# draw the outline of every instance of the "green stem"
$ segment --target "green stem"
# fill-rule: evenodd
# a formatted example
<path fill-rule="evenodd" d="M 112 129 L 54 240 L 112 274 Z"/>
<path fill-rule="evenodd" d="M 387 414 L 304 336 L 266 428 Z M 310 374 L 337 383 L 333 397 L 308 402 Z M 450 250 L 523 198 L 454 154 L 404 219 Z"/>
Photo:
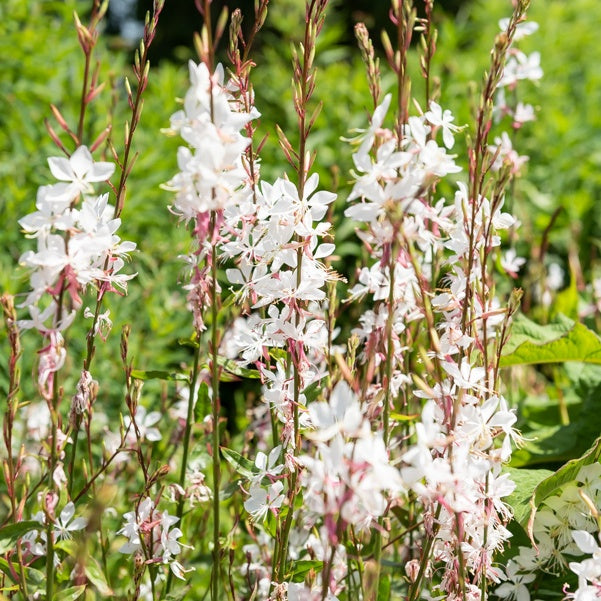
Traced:
<path fill-rule="evenodd" d="M 187 412 L 186 423 L 183 441 L 183 452 L 179 478 L 179 485 L 181 489 L 185 489 L 185 481 L 193 421 L 193 416 L 199 372 L 200 358 L 200 334 L 197 332 L 197 338 L 198 344 L 195 349 L 193 369 L 191 376 Z M 179 526 L 181 527 L 185 499 L 183 493 L 178 502 L 176 513 L 176 517 L 180 519 Z M 165 597 L 170 592 L 173 581 L 173 572 L 170 570 L 168 574 L 164 592 Z"/>
<path fill-rule="evenodd" d="M 217 322 L 218 317 L 217 278 L 217 250 L 214 241 L 212 245 L 211 284 L 211 360 L 212 408 L 213 435 L 212 439 L 213 457 L 213 574 L 211 590 L 211 601 L 217 601 L 219 597 L 219 568 L 221 552 L 219 536 L 220 532 L 220 501 L 219 496 L 221 480 L 220 447 L 219 419 L 220 415 L 219 380 L 218 349 L 219 340 Z M 216 215 L 214 211 L 211 216 L 212 225 L 211 232 L 215 229 Z"/>

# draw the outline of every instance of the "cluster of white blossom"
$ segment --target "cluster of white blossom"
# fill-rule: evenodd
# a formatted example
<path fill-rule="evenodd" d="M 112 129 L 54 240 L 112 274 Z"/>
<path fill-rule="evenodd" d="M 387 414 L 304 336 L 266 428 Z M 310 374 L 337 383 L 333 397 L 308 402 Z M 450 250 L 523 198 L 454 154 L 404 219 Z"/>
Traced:
<path fill-rule="evenodd" d="M 124 523 L 118 533 L 128 538 L 128 542 L 124 543 L 119 549 L 121 553 L 141 555 L 146 563 L 158 563 L 167 564 L 176 577 L 184 579 L 185 570 L 175 557 L 181 550 L 183 545 L 177 540 L 182 536 L 181 530 L 174 526 L 180 519 L 170 515 L 167 510 L 158 511 L 152 499 L 145 497 L 137 505 L 135 510 L 124 514 Z"/>
<path fill-rule="evenodd" d="M 42 186 L 37 190 L 36 211 L 18 221 L 27 236 L 36 240 L 37 248 L 26 252 L 20 257 L 20 264 L 31 270 L 30 283 L 32 289 L 20 306 L 28 308 L 31 319 L 20 320 L 18 324 L 23 329 L 35 329 L 48 338 L 49 344 L 40 352 L 38 372 L 38 385 L 45 398 L 50 397 L 54 374 L 64 363 L 66 355 L 62 333 L 72 322 L 77 308 L 82 304 L 81 294 L 90 284 L 105 292 L 116 288 L 126 289 L 127 281 L 134 276 L 120 273 L 126 256 L 137 246 L 131 242 L 122 242 L 116 233 L 122 220 L 114 217 L 114 208 L 108 204 L 108 194 L 96 195 L 93 184 L 107 181 L 114 172 L 114 164 L 106 162 L 95 162 L 87 147 L 81 145 L 69 158 L 53 157 L 48 159 L 51 174 L 59 181 L 53 184 Z M 71 310 L 67 310 L 66 296 L 70 299 Z"/>
<path fill-rule="evenodd" d="M 533 106 L 515 100 L 515 90 L 519 82 L 524 80 L 537 81 L 542 78 L 543 72 L 540 66 L 540 53 L 534 52 L 528 56 L 512 44 L 508 52 L 509 54 L 496 94 L 494 111 L 498 121 L 508 116 L 511 120 L 511 127 L 514 132 L 519 129 L 526 123 L 535 120 L 535 110 Z M 489 147 L 489 151 L 494 159 L 492 167 L 493 171 L 498 171 L 504 166 L 508 166 L 512 176 L 519 175 L 522 166 L 528 161 L 528 156 L 521 156 L 513 149 L 512 140 L 509 134 L 503 132 Z M 532 21 L 517 24 L 513 40 L 513 44 L 538 30 L 538 24 Z M 500 30 L 505 31 L 509 23 L 509 19 L 502 19 L 499 23 Z M 508 101 L 506 90 L 510 92 Z"/>
<path fill-rule="evenodd" d="M 235 87 L 224 84 L 224 70 L 220 64 L 212 74 L 205 63 L 196 64 L 189 61 L 190 87 L 185 96 L 183 109 L 172 115 L 168 133 L 179 134 L 188 145 L 178 149 L 178 165 L 180 170 L 164 187 L 176 194 L 172 211 L 186 221 L 193 220 L 195 224 L 194 234 L 198 247 L 187 259 L 191 272 L 191 278 L 186 286 L 197 332 L 204 330 L 203 309 L 211 304 L 211 278 L 210 274 L 213 248 L 223 243 L 219 233 L 223 220 L 224 210 L 243 205 L 249 193 L 248 175 L 243 162 L 244 153 L 251 140 L 239 131 L 260 114 L 255 111 L 244 113 L 234 95 Z"/>
<path fill-rule="evenodd" d="M 232 342 L 241 349 L 243 360 L 257 363 L 261 369 L 266 387 L 264 399 L 275 411 L 283 426 L 283 442 L 293 445 L 293 420 L 294 384 L 284 358 L 277 359 L 272 367 L 267 367 L 267 353 L 270 348 L 281 348 L 290 352 L 300 380 L 298 387 L 301 391 L 322 377 L 315 356 L 323 356 L 328 340 L 326 324 L 322 316 L 326 283 L 336 277 L 320 260 L 333 253 L 334 245 L 320 240 L 329 230 L 330 224 L 322 221 L 335 194 L 317 190 L 319 177 L 315 174 L 307 179 L 302 196 L 290 181 L 280 178 L 272 185 L 263 181 L 244 208 L 244 214 L 226 211 L 226 221 L 235 235 L 224 246 L 224 254 L 237 260 L 237 266 L 226 271 L 230 283 L 239 287 L 241 296 L 250 300 L 253 309 L 266 308 L 264 316 L 260 318 L 256 312 L 249 317 L 244 329 L 238 331 Z M 304 402 L 301 394 L 297 402 L 304 406 Z"/>
<path fill-rule="evenodd" d="M 440 367 L 437 381 L 413 393 L 426 401 L 416 431 L 417 442 L 402 455 L 404 484 L 416 493 L 423 507 L 427 535 L 433 540 L 433 563 L 444 568 L 438 587 L 452 598 L 460 588 L 459 577 L 461 565 L 468 581 L 462 584 L 470 598 L 478 598 L 480 578 L 498 580 L 498 571 L 493 566 L 493 555 L 511 535 L 504 526 L 511 514 L 501 499 L 511 493 L 515 485 L 501 471 L 502 464 L 510 458 L 515 416 L 503 398 L 494 390 L 492 367 L 482 363 L 482 347 L 493 343 L 504 317 L 490 291 L 484 260 L 502 242 L 497 231 L 511 227 L 515 219 L 502 211 L 502 199 L 492 202 L 486 198 L 471 199 L 467 187 L 459 182 L 454 203 L 432 202 L 432 190 L 439 179 L 460 170 L 446 150 L 453 147 L 453 133 L 457 131 L 451 112 L 432 102 L 424 115 L 410 117 L 399 139 L 382 125 L 390 100 L 389 95 L 378 108 L 354 158 L 358 175 L 350 200 L 362 199 L 347 210 L 345 215 L 368 224 L 368 231 L 359 233 L 377 261 L 361 270 L 358 284 L 350 291 L 354 297 L 370 294 L 374 305 L 360 319 L 362 327 L 355 330 L 364 343 L 364 358 L 378 357 L 380 363 L 392 355 L 391 382 L 374 382 L 369 397 L 380 401 L 382 388 L 389 384 L 393 400 L 412 379 L 405 368 L 403 334 L 412 321 L 425 320 L 429 312 L 434 316 L 436 332 L 430 331 L 431 355 Z M 445 280 L 434 289 L 430 283 L 440 267 L 444 256 Z M 407 567 L 410 578 L 418 576 L 412 561 Z M 436 144 L 437 132 L 441 132 L 444 146 Z"/>
<path fill-rule="evenodd" d="M 594 516 L 601 511 L 601 464 L 595 462 L 580 468 L 574 480 L 564 485 L 554 494 L 546 499 L 537 509 L 532 526 L 532 531 L 535 547 L 520 546 L 517 553 L 508 563 L 503 583 L 495 591 L 496 596 L 502 599 L 521 601 L 530 601 L 531 595 L 528 585 L 542 572 L 558 575 L 565 574 L 568 568 L 578 576 L 578 590 L 568 593 L 566 598 L 586 601 L 601 598 L 601 555 L 593 534 L 598 533 L 599 525 Z M 591 556 L 579 562 L 569 560 L 583 555 Z"/>

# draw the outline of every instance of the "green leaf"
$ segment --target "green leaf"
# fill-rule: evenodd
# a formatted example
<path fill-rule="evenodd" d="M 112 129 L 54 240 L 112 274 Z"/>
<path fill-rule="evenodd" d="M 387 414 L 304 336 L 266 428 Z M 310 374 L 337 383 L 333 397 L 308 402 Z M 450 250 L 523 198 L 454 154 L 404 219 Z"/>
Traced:
<path fill-rule="evenodd" d="M 541 503 L 554 494 L 563 486 L 575 480 L 581 468 L 585 466 L 599 461 L 601 457 L 601 437 L 599 437 L 588 451 L 578 459 L 571 460 L 550 476 L 542 480 L 535 488 L 530 500 L 531 511 L 529 517 L 527 530 L 530 537 L 533 538 L 533 525 L 536 512 Z"/>
<path fill-rule="evenodd" d="M 246 368 L 240 365 L 234 361 L 223 356 L 219 356 L 217 361 L 220 366 L 227 372 L 231 374 L 242 378 L 249 379 L 260 379 L 261 376 L 259 370 Z"/>
<path fill-rule="evenodd" d="M 222 502 L 232 497 L 236 492 L 240 491 L 240 486 L 243 480 L 236 480 L 229 483 L 224 488 L 220 490 L 219 498 Z"/>
<path fill-rule="evenodd" d="M 106 596 L 113 595 L 113 591 L 109 586 L 105 576 L 96 560 L 88 556 L 88 561 L 85 566 L 85 574 L 89 581 L 94 585 L 101 595 Z"/>
<path fill-rule="evenodd" d="M 409 422 L 411 423 L 417 420 L 420 416 L 420 414 L 407 415 L 396 412 L 390 412 L 390 418 L 395 421 L 402 422 Z"/>
<path fill-rule="evenodd" d="M 601 431 L 601 411 L 599 411 L 599 399 L 601 395 L 601 370 L 598 365 L 567 364 L 570 369 L 566 369 L 571 381 L 569 392 L 571 398 L 569 406 L 570 423 L 566 425 L 557 424 L 557 406 L 555 406 L 555 416 L 553 420 L 553 402 L 547 398 L 546 403 L 549 407 L 548 414 L 535 413 L 535 421 L 530 420 L 522 431 L 526 440 L 525 444 L 514 452 L 511 462 L 512 467 L 531 466 L 543 463 L 562 463 L 584 455 L 594 444 Z M 531 405 L 525 404 L 525 410 Z M 544 398 L 539 405 L 542 406 Z"/>
<path fill-rule="evenodd" d="M 578 320 L 578 313 L 579 297 L 577 285 L 577 275 L 570 264 L 570 284 L 566 289 L 556 293 L 553 303 L 553 309 L 554 313 L 562 314 L 571 319 Z"/>
<path fill-rule="evenodd" d="M 63 540 L 56 541 L 54 547 L 63 551 L 72 557 L 75 557 L 79 548 L 75 541 L 71 539 L 65 539 Z"/>
<path fill-rule="evenodd" d="M 197 423 L 201 422 L 209 412 L 209 388 L 206 382 L 202 381 L 200 384 L 198 390 L 198 395 L 194 409 L 194 422 Z"/>
<path fill-rule="evenodd" d="M 79 585 L 70 587 L 62 591 L 58 591 L 54 596 L 55 601 L 74 601 L 82 595 L 85 590 L 86 585 Z"/>
<path fill-rule="evenodd" d="M 42 530 L 44 527 L 38 521 L 30 520 L 8 525 L 0 529 L 0 555 L 15 549 L 18 540 L 25 534 L 34 530 Z"/>
<path fill-rule="evenodd" d="M 389 574 L 381 573 L 379 579 L 377 595 L 377 601 L 389 601 L 391 594 L 391 579 Z"/>
<path fill-rule="evenodd" d="M 195 349 L 199 347 L 199 343 L 195 336 L 194 338 L 181 338 L 177 340 L 177 344 L 180 346 L 184 347 L 193 348 Z"/>
<path fill-rule="evenodd" d="M 287 353 L 288 352 L 283 349 L 279 348 L 272 348 L 269 350 L 269 354 L 274 360 L 279 361 L 286 361 L 287 357 Z"/>
<path fill-rule="evenodd" d="M 512 334 L 500 362 L 501 367 L 547 363 L 561 363 L 571 361 L 576 361 L 586 363 L 601 364 L 601 339 L 592 330 L 561 315 L 558 316 L 558 322 L 544 326 L 535 323 L 521 315 L 515 321 L 512 327 Z"/>
<path fill-rule="evenodd" d="M 532 492 L 541 481 L 553 475 L 552 470 L 542 469 L 523 469 L 509 467 L 505 470 L 516 484 L 516 488 L 512 494 L 505 498 L 505 502 L 512 508 L 514 516 L 514 520 L 518 522 L 521 526 L 526 527 L 531 513 L 531 506 Z"/>
<path fill-rule="evenodd" d="M 560 488 L 566 484 L 575 480 L 581 468 L 587 465 L 597 462 L 601 456 L 601 437 L 599 437 L 594 444 L 582 457 L 569 461 L 552 475 L 540 482 L 535 489 L 532 498 L 535 506 L 537 507 L 547 498 L 554 494 Z"/>
<path fill-rule="evenodd" d="M 323 568 L 323 561 L 319 560 L 298 560 L 293 563 L 290 578 L 293 582 L 298 583 L 303 582 L 306 576 L 311 570 L 315 570 L 317 572 L 321 572 Z"/>
<path fill-rule="evenodd" d="M 270 537 L 275 539 L 277 535 L 278 529 L 278 525 L 285 523 L 286 517 L 290 508 L 286 506 L 281 509 L 277 515 L 270 511 L 268 511 L 263 520 L 263 527 Z"/>
<path fill-rule="evenodd" d="M 308 385 L 302 392 L 306 399 L 306 402 L 309 403 L 316 400 L 320 396 L 321 390 L 318 380 Z"/>
<path fill-rule="evenodd" d="M 25 577 L 27 584 L 35 588 L 37 588 L 45 582 L 45 573 L 39 570 L 29 567 L 25 567 Z M 19 568 L 18 563 L 12 561 L 12 567 L 6 559 L 0 558 L 0 571 L 9 577 L 11 581 L 16 582 L 13 575 L 19 573 Z"/>
<path fill-rule="evenodd" d="M 140 380 L 152 380 L 183 381 L 189 381 L 188 375 L 180 372 L 172 372 L 165 370 L 132 370 L 131 375 L 132 378 Z"/>
<path fill-rule="evenodd" d="M 180 601 L 186 597 L 191 588 L 190 586 L 185 586 L 184 588 L 170 593 L 165 597 L 165 601 Z"/>
<path fill-rule="evenodd" d="M 221 447 L 221 453 L 228 463 L 233 466 L 236 471 L 247 478 L 251 478 L 259 472 L 258 468 L 248 459 L 244 457 L 234 450 L 223 447 Z"/>

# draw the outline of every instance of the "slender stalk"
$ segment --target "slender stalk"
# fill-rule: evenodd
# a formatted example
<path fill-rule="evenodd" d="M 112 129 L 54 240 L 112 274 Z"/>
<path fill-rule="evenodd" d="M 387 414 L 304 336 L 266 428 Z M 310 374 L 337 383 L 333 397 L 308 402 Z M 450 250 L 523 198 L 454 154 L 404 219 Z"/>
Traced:
<path fill-rule="evenodd" d="M 194 419 L 194 407 L 196 400 L 196 395 L 198 379 L 200 371 L 200 333 L 197 333 L 197 340 L 199 343 L 195 348 L 193 368 L 190 380 L 186 422 L 183 440 L 183 448 L 181 468 L 178 482 L 181 489 L 185 489 L 185 481 L 191 437 L 192 426 Z M 184 494 L 178 500 L 176 512 L 176 516 L 181 522 L 185 501 Z M 166 595 L 170 592 L 173 580 L 173 572 L 170 570 L 167 577 L 164 594 Z"/>
<path fill-rule="evenodd" d="M 211 290 L 212 299 L 211 308 L 211 360 L 210 364 L 212 391 L 212 410 L 213 434 L 212 438 L 213 458 L 212 466 L 213 484 L 213 571 L 211 586 L 211 601 L 219 600 L 219 572 L 221 554 L 220 541 L 220 491 L 221 479 L 219 418 L 220 414 L 219 380 L 220 372 L 218 361 L 218 353 L 219 337 L 217 321 L 218 317 L 217 278 L 217 251 L 214 239 L 211 254 L 211 279 L 212 283 Z M 215 231 L 216 214 L 214 211 L 211 216 L 212 225 L 211 232 Z"/>

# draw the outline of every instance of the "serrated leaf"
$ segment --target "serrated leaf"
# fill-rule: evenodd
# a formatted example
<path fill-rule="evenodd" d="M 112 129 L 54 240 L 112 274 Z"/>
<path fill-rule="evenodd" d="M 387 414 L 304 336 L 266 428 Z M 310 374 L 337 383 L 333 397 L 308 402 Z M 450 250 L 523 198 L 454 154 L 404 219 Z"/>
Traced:
<path fill-rule="evenodd" d="M 58 591 L 54 596 L 54 601 L 74 601 L 82 595 L 85 590 L 86 585 L 79 585 L 70 587 L 62 591 Z"/>
<path fill-rule="evenodd" d="M 188 381 L 189 379 L 187 374 L 176 372 L 172 372 L 165 370 L 132 370 L 131 375 L 132 378 L 140 380 L 152 380 L 183 381 Z"/>
<path fill-rule="evenodd" d="M 290 575 L 291 580 L 296 583 L 303 582 L 306 576 L 311 570 L 315 570 L 317 572 L 321 572 L 323 568 L 323 561 L 317 560 L 298 560 L 293 563 Z"/>
<path fill-rule="evenodd" d="M 33 520 L 29 520 L 7 525 L 0 529 L 0 555 L 15 549 L 18 540 L 27 533 L 34 530 L 41 530 L 45 527 L 38 522 Z"/>
<path fill-rule="evenodd" d="M 553 475 L 552 470 L 542 469 L 535 469 L 513 468 L 509 467 L 504 470 L 509 473 L 511 478 L 515 482 L 516 487 L 513 493 L 505 498 L 505 502 L 512 508 L 514 516 L 514 520 L 518 522 L 522 527 L 526 528 L 531 512 L 531 506 L 532 492 L 541 481 Z"/>
<path fill-rule="evenodd" d="M 258 468 L 248 459 L 244 457 L 234 450 L 223 447 L 221 447 L 221 452 L 226 461 L 232 465 L 237 472 L 249 479 L 259 472 Z"/>
<path fill-rule="evenodd" d="M 560 315 L 556 323 L 543 326 L 535 323 L 525 317 L 521 316 L 514 322 L 510 339 L 504 353 L 500 358 L 500 367 L 508 367 L 518 365 L 529 365 L 547 363 L 561 363 L 572 361 L 597 364 L 601 364 L 601 340 L 596 333 L 582 325 Z"/>
<path fill-rule="evenodd" d="M 106 578 L 97 562 L 92 558 L 88 558 L 89 562 L 85 565 L 85 574 L 89 581 L 94 585 L 101 595 L 105 596 L 109 596 L 114 593 L 108 584 Z"/>

